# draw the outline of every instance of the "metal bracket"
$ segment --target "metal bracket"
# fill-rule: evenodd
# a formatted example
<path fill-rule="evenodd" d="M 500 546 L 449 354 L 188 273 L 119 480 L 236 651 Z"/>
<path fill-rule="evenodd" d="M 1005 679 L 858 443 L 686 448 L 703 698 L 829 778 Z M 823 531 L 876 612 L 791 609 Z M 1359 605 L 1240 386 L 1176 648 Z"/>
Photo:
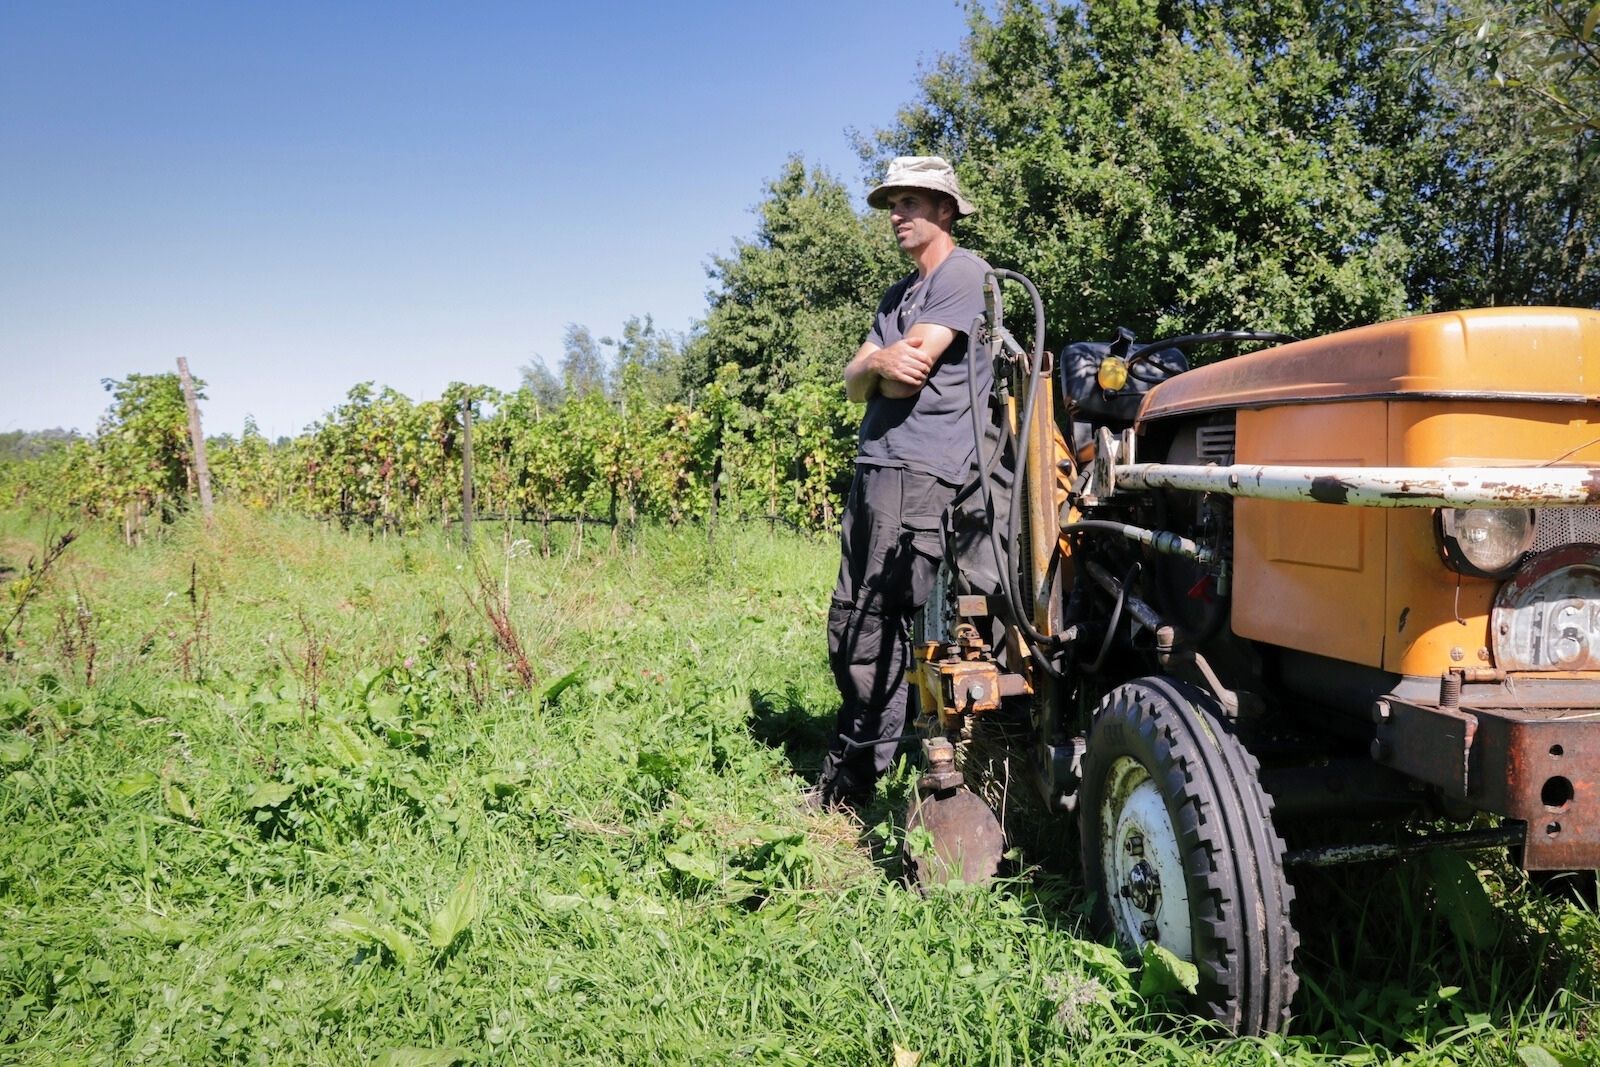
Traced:
<path fill-rule="evenodd" d="M 1466 798 L 1470 787 L 1469 764 L 1479 721 L 1474 715 L 1450 708 L 1418 706 L 1391 697 L 1374 704 L 1373 717 L 1376 728 L 1371 750 L 1372 760 L 1441 789 L 1446 795 L 1460 799 Z"/>

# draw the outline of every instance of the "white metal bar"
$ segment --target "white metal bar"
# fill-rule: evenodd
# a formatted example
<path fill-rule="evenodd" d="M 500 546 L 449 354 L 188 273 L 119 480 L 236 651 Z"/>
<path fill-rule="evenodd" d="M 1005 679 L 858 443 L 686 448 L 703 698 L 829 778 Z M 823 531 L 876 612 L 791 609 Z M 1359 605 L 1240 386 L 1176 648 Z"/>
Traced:
<path fill-rule="evenodd" d="M 1600 504 L 1600 467 L 1454 467 L 1450 468 L 1290 466 L 1280 465 L 1191 466 L 1156 464 L 1128 464 L 1112 467 L 1114 492 L 1126 489 L 1169 489 L 1217 493 L 1238 497 L 1369 507 L 1476 507 L 1499 508 Z M 1106 487 L 1096 487 L 1103 497 Z"/>

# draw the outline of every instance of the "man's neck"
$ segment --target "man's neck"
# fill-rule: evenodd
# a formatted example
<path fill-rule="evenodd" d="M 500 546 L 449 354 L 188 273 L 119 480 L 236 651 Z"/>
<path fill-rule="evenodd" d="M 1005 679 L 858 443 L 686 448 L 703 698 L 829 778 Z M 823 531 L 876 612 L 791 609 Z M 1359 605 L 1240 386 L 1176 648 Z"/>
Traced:
<path fill-rule="evenodd" d="M 917 252 L 913 258 L 917 266 L 919 278 L 925 279 L 932 274 L 957 247 L 952 237 L 947 233 L 942 233 L 940 237 L 930 242 Z"/>

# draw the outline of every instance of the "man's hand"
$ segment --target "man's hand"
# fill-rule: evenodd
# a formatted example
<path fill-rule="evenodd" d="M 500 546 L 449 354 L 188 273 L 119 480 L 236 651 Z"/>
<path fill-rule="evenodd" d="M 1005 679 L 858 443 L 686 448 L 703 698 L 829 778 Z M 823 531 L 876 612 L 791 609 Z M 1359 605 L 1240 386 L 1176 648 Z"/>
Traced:
<path fill-rule="evenodd" d="M 902 398 L 915 395 L 926 382 L 934 367 L 957 335 L 944 326 L 920 323 L 913 326 L 905 337 L 887 346 L 880 347 L 869 341 L 863 344 L 845 370 L 844 378 L 849 399 L 855 402 L 865 402 L 875 391 L 889 398 Z"/>
<path fill-rule="evenodd" d="M 912 335 L 878 350 L 872 355 L 871 366 L 880 379 L 880 390 L 891 383 L 899 383 L 910 387 L 914 391 L 924 385 L 936 359 L 928 354 L 923 337 Z"/>

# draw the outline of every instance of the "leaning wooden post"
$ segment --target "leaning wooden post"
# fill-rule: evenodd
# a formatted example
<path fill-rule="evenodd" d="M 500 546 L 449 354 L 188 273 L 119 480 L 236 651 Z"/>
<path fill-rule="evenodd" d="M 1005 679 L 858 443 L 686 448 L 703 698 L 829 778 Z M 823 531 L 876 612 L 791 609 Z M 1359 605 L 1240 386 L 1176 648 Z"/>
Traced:
<path fill-rule="evenodd" d="M 472 544 L 472 528 L 474 504 L 473 489 L 472 416 L 470 394 L 463 393 L 461 415 L 463 438 L 462 458 L 463 466 L 462 501 L 463 545 L 470 551 Z"/>
<path fill-rule="evenodd" d="M 192 446 L 194 466 L 204 520 L 208 526 L 212 522 L 213 502 L 209 471 L 199 410 L 193 385 L 186 358 L 178 356 L 177 361 L 183 393 L 187 409 L 189 433 Z"/>

